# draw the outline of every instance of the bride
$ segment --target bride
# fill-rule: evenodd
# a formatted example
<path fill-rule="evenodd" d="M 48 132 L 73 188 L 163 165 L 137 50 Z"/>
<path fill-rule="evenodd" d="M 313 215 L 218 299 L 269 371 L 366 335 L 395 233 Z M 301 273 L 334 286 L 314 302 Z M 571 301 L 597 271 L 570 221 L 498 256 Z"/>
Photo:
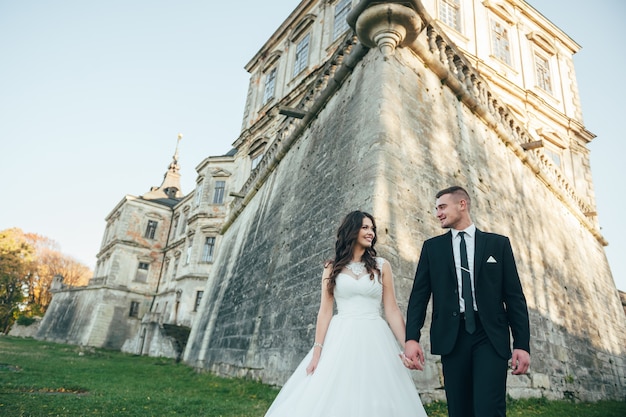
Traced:
<path fill-rule="evenodd" d="M 376 227 L 374 218 L 368 213 L 354 210 L 345 217 L 337 232 L 334 260 L 326 262 L 322 276 L 321 302 L 317 318 L 315 338 L 312 348 L 283 387 L 264 417 L 424 417 L 426 414 L 410 374 L 403 364 L 401 349 L 404 345 L 405 323 L 396 301 L 391 265 L 384 259 L 376 256 Z M 381 300 L 387 322 L 381 316 Z M 333 316 L 333 306 L 336 301 L 338 313 Z"/>

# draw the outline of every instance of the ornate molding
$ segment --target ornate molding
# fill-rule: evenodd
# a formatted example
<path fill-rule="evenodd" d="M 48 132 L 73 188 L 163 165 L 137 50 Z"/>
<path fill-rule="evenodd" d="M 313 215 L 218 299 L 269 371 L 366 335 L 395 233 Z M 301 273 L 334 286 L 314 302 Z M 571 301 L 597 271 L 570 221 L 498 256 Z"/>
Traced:
<path fill-rule="evenodd" d="M 361 42 L 368 47 L 373 48 L 377 47 L 386 59 L 393 55 L 396 48 L 405 46 L 415 41 L 421 29 L 421 20 L 415 11 L 408 7 L 394 3 L 387 3 L 383 4 L 377 4 L 366 9 L 358 16 L 355 29 L 358 37 Z"/>
<path fill-rule="evenodd" d="M 589 213 L 595 212 L 590 203 L 578 193 L 573 185 L 543 152 L 527 152 L 523 149 L 529 143 L 536 142 L 535 138 L 508 107 L 503 100 L 494 93 L 472 64 L 437 25 L 422 7 L 417 9 L 423 21 L 428 23 L 425 38 L 416 40 L 410 47 L 440 79 L 442 83 L 448 86 L 467 107 L 485 121 L 524 164 L 528 166 L 554 195 L 558 198 L 590 233 L 603 245 L 608 244 L 595 225 L 589 218 Z"/>
<path fill-rule="evenodd" d="M 527 34 L 526 37 L 528 40 L 532 42 L 540 48 L 547 53 L 551 55 L 557 55 L 557 49 L 553 42 L 542 34 L 534 31 Z"/>

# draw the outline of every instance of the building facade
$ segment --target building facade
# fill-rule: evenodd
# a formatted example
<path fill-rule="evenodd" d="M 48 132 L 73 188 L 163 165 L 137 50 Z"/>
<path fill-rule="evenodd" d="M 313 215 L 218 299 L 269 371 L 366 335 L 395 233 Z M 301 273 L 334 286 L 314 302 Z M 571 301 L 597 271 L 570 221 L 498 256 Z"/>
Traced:
<path fill-rule="evenodd" d="M 572 57 L 581 47 L 523 0 L 412 0 L 399 3 L 347 0 L 303 0 L 245 67 L 251 76 L 240 134 L 228 155 L 208 157 L 197 167 L 196 189 L 183 196 L 177 178 L 176 154 L 162 184 L 141 197 L 126 196 L 110 214 L 94 277 L 86 288 L 57 290 L 38 334 L 40 338 L 116 348 L 135 353 L 178 357 L 194 367 L 234 376 L 250 376 L 274 384 L 282 384 L 312 345 L 322 262 L 330 256 L 336 226 L 346 212 L 359 208 L 374 213 L 379 224 L 379 253 L 393 264 L 399 302 L 405 309 L 422 240 L 441 232 L 431 212 L 435 192 L 452 184 L 464 185 L 473 197 L 474 218 L 479 228 L 511 236 L 531 314 L 533 366 L 529 375 L 509 378 L 511 396 L 587 399 L 622 398 L 626 385 L 626 319 L 604 252 L 605 240 L 599 232 L 587 145 L 595 136 L 584 127 Z M 429 356 L 426 370 L 414 376 L 424 399 L 443 399 L 439 358 Z"/>

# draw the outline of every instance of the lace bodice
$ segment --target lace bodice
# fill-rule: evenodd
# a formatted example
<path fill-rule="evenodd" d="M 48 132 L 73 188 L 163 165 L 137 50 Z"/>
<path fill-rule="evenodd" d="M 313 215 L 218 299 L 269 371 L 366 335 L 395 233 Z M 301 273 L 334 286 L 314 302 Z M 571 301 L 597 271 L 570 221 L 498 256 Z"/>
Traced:
<path fill-rule="evenodd" d="M 334 290 L 334 296 L 337 306 L 338 316 L 349 316 L 366 318 L 371 317 L 381 317 L 382 283 L 377 273 L 372 281 L 363 263 L 351 263 L 346 267 L 349 271 L 343 271 L 336 277 L 336 286 Z M 385 260 L 382 258 L 376 258 L 377 266 L 381 271 Z"/>

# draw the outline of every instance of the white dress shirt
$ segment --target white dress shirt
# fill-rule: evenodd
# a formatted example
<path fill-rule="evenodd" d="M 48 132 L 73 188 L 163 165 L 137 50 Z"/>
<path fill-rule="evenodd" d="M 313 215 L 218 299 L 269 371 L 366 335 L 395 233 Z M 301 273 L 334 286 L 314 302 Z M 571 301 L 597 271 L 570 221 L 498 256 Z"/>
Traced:
<path fill-rule="evenodd" d="M 473 306 L 474 310 L 478 310 L 475 300 L 474 271 L 475 236 L 476 232 L 476 228 L 474 224 L 472 224 L 464 230 L 451 229 L 452 235 L 453 248 L 455 267 L 457 277 L 458 293 L 460 309 L 461 313 L 465 312 L 465 303 L 462 294 L 462 276 L 460 250 L 461 237 L 458 232 L 462 231 L 465 232 L 465 238 L 468 261 L 470 273 L 470 278 L 472 289 Z"/>

